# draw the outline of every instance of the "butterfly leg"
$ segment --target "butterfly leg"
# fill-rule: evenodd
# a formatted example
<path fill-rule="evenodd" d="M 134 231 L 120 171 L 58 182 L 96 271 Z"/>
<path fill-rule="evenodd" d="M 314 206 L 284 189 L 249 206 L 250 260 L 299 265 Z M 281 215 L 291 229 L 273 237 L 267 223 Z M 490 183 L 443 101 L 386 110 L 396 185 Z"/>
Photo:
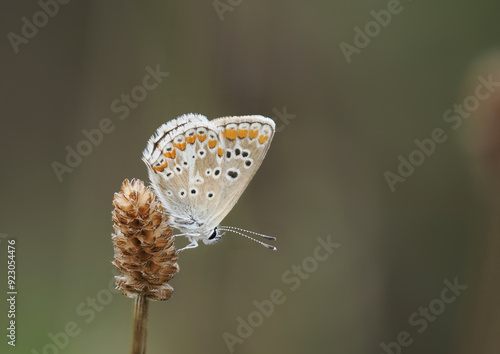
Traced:
<path fill-rule="evenodd" d="M 177 253 L 179 253 L 185 250 L 198 247 L 198 241 L 194 239 L 190 239 L 191 242 L 186 246 L 178 250 Z"/>

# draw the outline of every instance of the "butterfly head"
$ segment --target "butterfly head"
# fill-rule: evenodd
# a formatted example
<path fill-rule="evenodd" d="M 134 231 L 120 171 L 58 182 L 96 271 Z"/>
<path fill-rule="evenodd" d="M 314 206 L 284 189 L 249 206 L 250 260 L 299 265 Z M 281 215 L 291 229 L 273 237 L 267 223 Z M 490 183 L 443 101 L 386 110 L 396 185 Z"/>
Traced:
<path fill-rule="evenodd" d="M 206 236 L 202 238 L 204 243 L 208 245 L 217 243 L 218 242 L 219 242 L 224 234 L 224 232 L 219 231 L 218 227 L 216 227 L 210 231 L 209 232 Z"/>

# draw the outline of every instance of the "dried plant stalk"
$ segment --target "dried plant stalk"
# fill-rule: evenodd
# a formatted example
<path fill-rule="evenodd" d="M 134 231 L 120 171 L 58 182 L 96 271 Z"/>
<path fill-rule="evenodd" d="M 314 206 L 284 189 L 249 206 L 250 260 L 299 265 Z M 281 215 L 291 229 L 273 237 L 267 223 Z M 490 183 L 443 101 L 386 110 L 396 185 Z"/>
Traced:
<path fill-rule="evenodd" d="M 173 289 L 168 283 L 180 269 L 177 263 L 177 254 L 167 216 L 163 213 L 163 209 L 154 192 L 141 181 L 132 179 L 131 183 L 126 179 L 122 185 L 120 193 L 115 193 L 113 203 L 114 209 L 112 213 L 113 226 L 115 233 L 112 237 L 114 248 L 114 259 L 113 263 L 120 271 L 122 275 L 116 277 L 117 288 L 127 297 L 135 298 L 133 353 L 145 353 L 147 324 L 148 299 L 162 301 L 169 299 L 172 295 Z"/>
<path fill-rule="evenodd" d="M 146 354 L 146 344 L 148 316 L 148 310 L 149 302 L 147 296 L 143 295 L 139 295 L 135 298 L 134 317 L 133 342 L 132 343 L 132 354 Z"/>

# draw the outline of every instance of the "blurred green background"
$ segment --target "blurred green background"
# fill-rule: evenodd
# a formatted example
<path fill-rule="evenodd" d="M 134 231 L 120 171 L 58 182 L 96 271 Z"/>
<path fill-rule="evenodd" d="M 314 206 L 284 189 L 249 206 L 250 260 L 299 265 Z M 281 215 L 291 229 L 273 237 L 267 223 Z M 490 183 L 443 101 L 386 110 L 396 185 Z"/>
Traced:
<path fill-rule="evenodd" d="M 498 237 L 500 136 L 500 92 L 495 92 L 455 131 L 442 115 L 474 91 L 479 73 L 500 72 L 494 51 L 499 46 L 499 1 L 401 1 L 389 22 L 347 61 L 340 47 L 343 42 L 354 46 L 355 26 L 363 30 L 374 18 L 373 13 L 398 5 L 393 1 L 314 1 L 212 0 L 208 1 L 74 1 L 47 8 L 54 16 L 39 14 L 43 6 L 35 1 L 2 3 L 0 28 L 2 33 L 0 161 L 1 169 L 0 233 L 17 240 L 17 347 L 8 347 L 5 329 L 0 344 L 1 353 L 120 353 L 129 352 L 133 301 L 107 289 L 113 275 L 111 203 L 124 178 L 148 179 L 141 155 L 148 139 L 162 123 L 188 112 L 202 113 L 210 119 L 231 115 L 259 114 L 273 118 L 280 129 L 260 170 L 224 223 L 277 236 L 278 252 L 271 252 L 238 236 L 229 235 L 217 246 L 203 246 L 180 255 L 180 272 L 171 283 L 176 290 L 171 301 L 151 304 L 147 353 L 230 353 L 321 353 L 398 353 L 400 332 L 408 332 L 401 353 L 498 353 L 500 327 Z M 448 138 L 403 182 L 396 184 L 392 193 L 383 173 L 397 173 L 400 155 L 407 159 L 416 146 L 414 139 L 428 139 L 435 128 L 444 129 Z M 286 298 L 250 335 L 232 346 L 223 339 L 224 332 L 237 336 L 238 318 L 247 319 L 256 309 L 254 302 L 269 299 L 273 289 L 281 290 Z M 74 149 L 86 139 L 83 131 L 95 130 L 106 117 L 114 126 L 81 162 L 57 178 L 53 162 L 66 164 L 67 147 Z M 111 106 L 141 84 L 148 66 L 170 74 L 141 101 L 118 114 Z M 319 238 L 329 238 L 340 245 L 329 258 L 310 269 Z M 295 291 L 281 278 L 305 262 L 310 271 Z M 446 280 L 455 280 L 468 288 L 448 304 L 440 301 Z M 409 321 L 412 314 L 432 305 L 439 315 L 418 326 Z M 6 296 L 6 238 L 0 240 L 2 298 Z M 78 334 L 66 341 L 61 333 L 69 323 L 78 327 Z M 8 326 L 6 300 L 0 301 L 1 328 Z M 23 37 L 23 18 L 41 25 Z M 59 338 L 61 348 L 56 347 L 50 336 Z"/>

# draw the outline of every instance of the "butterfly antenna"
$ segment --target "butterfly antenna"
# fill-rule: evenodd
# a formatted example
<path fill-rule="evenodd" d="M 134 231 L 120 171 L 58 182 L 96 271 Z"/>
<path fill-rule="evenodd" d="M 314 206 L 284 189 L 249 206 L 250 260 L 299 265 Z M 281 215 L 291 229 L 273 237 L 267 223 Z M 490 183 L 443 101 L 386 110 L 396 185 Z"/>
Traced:
<path fill-rule="evenodd" d="M 229 226 L 220 226 L 219 229 L 226 229 L 227 231 L 236 230 L 243 232 L 249 233 L 254 235 L 259 236 L 265 239 L 270 240 L 276 240 L 276 238 L 275 237 L 266 235 L 251 231 L 243 229 L 237 227 Z"/>
<path fill-rule="evenodd" d="M 272 250 L 276 251 L 277 249 L 277 248 L 271 245 L 265 243 L 259 240 L 253 238 L 241 232 L 234 230 L 230 229 L 222 228 L 219 227 L 219 229 L 224 231 L 231 232 L 237 234 L 238 234 L 247 238 L 264 246 Z"/>

